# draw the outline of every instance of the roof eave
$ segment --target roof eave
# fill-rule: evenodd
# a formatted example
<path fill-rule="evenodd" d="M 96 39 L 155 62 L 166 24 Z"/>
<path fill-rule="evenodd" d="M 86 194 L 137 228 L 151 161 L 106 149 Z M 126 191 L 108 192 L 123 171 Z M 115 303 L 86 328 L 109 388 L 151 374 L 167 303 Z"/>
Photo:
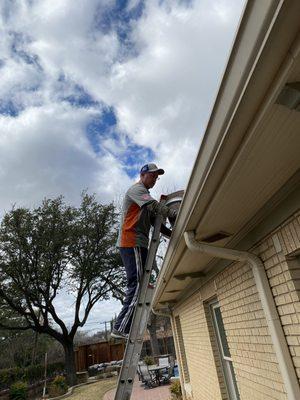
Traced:
<path fill-rule="evenodd" d="M 205 203 L 209 201 L 209 194 L 213 193 L 214 188 L 208 186 L 208 178 L 216 164 L 216 160 L 225 159 L 233 156 L 235 148 L 229 149 L 232 154 L 225 154 L 222 144 L 230 133 L 230 126 L 234 118 L 238 116 L 240 103 L 247 92 L 247 87 L 254 75 L 261 73 L 260 63 L 266 63 L 267 61 L 263 54 L 266 44 L 276 38 L 276 24 L 281 12 L 287 12 L 283 8 L 284 4 L 279 1 L 274 2 L 248 2 L 229 60 L 199 152 L 194 165 L 193 171 L 189 180 L 188 186 L 165 258 L 160 275 L 154 299 L 154 306 L 156 307 L 163 292 L 166 283 L 170 278 L 176 265 L 176 259 L 182 251 L 184 245 L 183 234 L 186 230 L 195 229 L 195 223 L 191 217 L 197 204 L 201 199 L 203 209 L 205 209 Z M 248 119 L 261 101 L 261 99 L 257 94 L 254 98 L 247 100 L 258 103 L 250 108 Z M 265 94 L 267 82 L 257 79 L 261 86 L 257 88 L 257 93 Z M 225 173 L 220 162 L 219 169 L 214 171 L 215 175 Z M 279 67 L 282 60 L 279 56 L 276 61 Z M 243 131 L 241 131 L 239 142 L 243 141 Z M 235 147 L 240 144 L 236 140 Z M 282 57 L 287 55 L 282 51 Z M 249 41 L 249 37 L 254 38 Z M 243 119 L 247 119 L 244 114 Z"/>

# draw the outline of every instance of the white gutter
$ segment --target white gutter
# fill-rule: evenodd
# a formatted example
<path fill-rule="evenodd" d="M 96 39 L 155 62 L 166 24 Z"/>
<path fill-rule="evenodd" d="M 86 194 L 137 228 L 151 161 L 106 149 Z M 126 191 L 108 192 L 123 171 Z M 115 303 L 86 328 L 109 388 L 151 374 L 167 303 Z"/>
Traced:
<path fill-rule="evenodd" d="M 193 231 L 189 231 L 184 233 L 185 242 L 189 250 L 196 251 L 220 258 L 230 260 L 248 262 L 252 270 L 255 282 L 265 315 L 270 333 L 281 372 L 287 393 L 288 400 L 300 400 L 300 389 L 298 381 L 291 356 L 273 297 L 263 263 L 259 257 L 252 253 L 225 248 L 217 247 L 206 243 L 200 242 L 195 240 L 195 235 Z"/>

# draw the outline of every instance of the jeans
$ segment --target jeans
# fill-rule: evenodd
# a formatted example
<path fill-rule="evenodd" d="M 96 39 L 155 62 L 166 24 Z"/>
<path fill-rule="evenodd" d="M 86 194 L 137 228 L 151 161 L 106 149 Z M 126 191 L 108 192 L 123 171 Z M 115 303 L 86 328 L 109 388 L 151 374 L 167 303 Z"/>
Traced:
<path fill-rule="evenodd" d="M 127 290 L 122 309 L 116 320 L 114 327 L 118 331 L 126 334 L 129 333 L 135 308 L 138 298 L 140 285 L 143 274 L 147 256 L 148 250 L 149 249 L 141 247 L 127 248 L 123 247 L 119 249 L 124 267 L 125 267 L 127 279 Z"/>

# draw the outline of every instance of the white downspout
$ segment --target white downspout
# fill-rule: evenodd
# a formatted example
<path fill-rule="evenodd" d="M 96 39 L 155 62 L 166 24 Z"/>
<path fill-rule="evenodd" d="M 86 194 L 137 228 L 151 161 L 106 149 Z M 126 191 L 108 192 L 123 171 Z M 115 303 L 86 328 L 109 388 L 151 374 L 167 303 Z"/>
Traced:
<path fill-rule="evenodd" d="M 264 266 L 260 258 L 254 254 L 247 252 L 218 247 L 206 243 L 200 242 L 195 240 L 195 235 L 193 231 L 184 232 L 184 236 L 187 247 L 192 251 L 196 251 L 204 253 L 224 259 L 248 262 L 252 270 L 256 285 L 265 315 L 277 358 L 289 400 L 300 400 L 300 389 L 297 377 L 281 323 L 279 317 Z"/>
<path fill-rule="evenodd" d="M 177 363 L 181 362 L 181 354 L 180 352 L 178 343 L 177 338 L 175 335 L 176 330 L 175 327 L 173 317 L 171 310 L 166 312 L 162 312 L 156 311 L 152 308 L 152 312 L 157 315 L 160 316 L 167 317 L 170 319 L 172 332 L 173 332 L 173 338 L 175 347 L 175 351 L 177 359 Z M 183 399 L 186 400 L 187 397 L 185 391 L 186 393 L 186 385 L 183 379 L 183 376 L 181 372 L 179 375 L 180 384 L 182 389 Z M 181 363 L 180 368 L 181 369 L 182 368 L 182 364 Z"/>

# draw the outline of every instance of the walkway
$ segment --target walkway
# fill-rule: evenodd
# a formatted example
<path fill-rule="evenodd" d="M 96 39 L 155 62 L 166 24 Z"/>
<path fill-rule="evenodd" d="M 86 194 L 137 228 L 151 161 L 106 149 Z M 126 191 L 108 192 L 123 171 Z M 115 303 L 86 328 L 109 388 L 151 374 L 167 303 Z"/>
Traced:
<path fill-rule="evenodd" d="M 131 396 L 131 400 L 168 400 L 171 398 L 170 391 L 169 389 L 170 385 L 164 385 L 160 386 L 150 389 L 144 389 L 144 385 L 139 381 L 137 377 L 136 378 L 133 387 L 133 391 Z M 114 400 L 114 397 L 116 389 L 113 389 L 105 394 L 103 398 L 103 400 Z"/>

